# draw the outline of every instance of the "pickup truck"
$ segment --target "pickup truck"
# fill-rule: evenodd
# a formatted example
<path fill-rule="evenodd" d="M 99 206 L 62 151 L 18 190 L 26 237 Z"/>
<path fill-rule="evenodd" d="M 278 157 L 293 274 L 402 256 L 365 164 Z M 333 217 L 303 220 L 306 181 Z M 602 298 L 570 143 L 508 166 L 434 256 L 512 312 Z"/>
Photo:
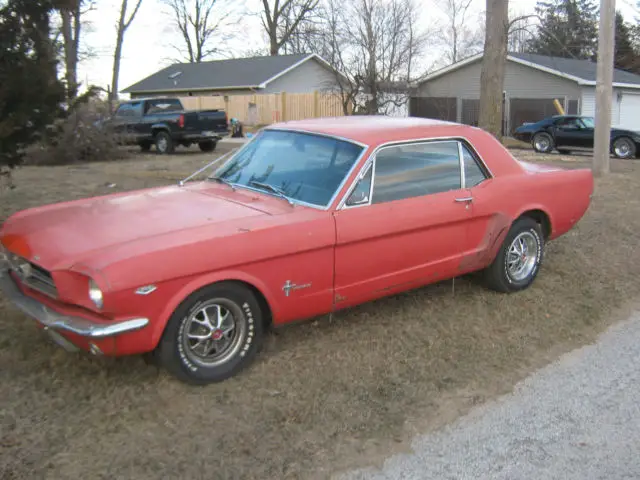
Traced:
<path fill-rule="evenodd" d="M 142 151 L 149 151 L 154 144 L 158 154 L 172 154 L 178 144 L 187 147 L 197 143 L 202 151 L 209 152 L 214 150 L 218 141 L 229 133 L 228 117 L 226 111 L 215 109 L 186 111 L 179 98 L 163 98 L 134 99 L 120 103 L 113 115 L 108 122 L 124 144 L 139 145 Z"/>

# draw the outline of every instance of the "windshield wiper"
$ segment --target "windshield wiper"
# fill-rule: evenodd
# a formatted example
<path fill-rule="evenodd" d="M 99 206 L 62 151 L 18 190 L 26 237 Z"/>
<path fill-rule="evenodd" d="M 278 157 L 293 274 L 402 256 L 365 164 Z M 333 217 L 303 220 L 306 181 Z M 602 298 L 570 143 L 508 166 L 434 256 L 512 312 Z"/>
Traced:
<path fill-rule="evenodd" d="M 231 187 L 234 192 L 236 189 L 236 188 L 235 184 L 226 179 L 220 176 L 212 176 L 207 179 L 216 180 L 227 185 Z"/>
<path fill-rule="evenodd" d="M 295 205 L 293 201 L 287 196 L 283 190 L 279 188 L 269 184 L 256 181 L 253 180 L 248 183 L 254 185 L 260 188 L 265 189 L 288 201 L 291 206 Z"/>

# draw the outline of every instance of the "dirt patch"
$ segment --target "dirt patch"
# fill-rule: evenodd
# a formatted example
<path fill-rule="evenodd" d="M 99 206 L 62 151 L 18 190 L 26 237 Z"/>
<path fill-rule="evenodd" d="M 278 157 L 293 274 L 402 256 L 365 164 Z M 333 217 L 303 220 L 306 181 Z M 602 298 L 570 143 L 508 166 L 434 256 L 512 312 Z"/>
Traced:
<path fill-rule="evenodd" d="M 0 478 L 310 478 L 326 478 L 332 473 L 407 447 L 404 441 L 416 432 L 442 425 L 479 403 L 509 390 L 516 381 L 570 348 L 590 341 L 613 321 L 615 312 L 640 294 L 640 251 L 636 235 L 640 228 L 640 197 L 628 194 L 640 189 L 640 162 L 612 160 L 612 175 L 598 181 L 592 208 L 574 231 L 550 244 L 541 274 L 532 288 L 515 296 L 491 293 L 472 277 L 447 282 L 377 301 L 325 318 L 270 333 L 263 351 L 250 370 L 222 384 L 201 388 L 186 387 L 138 358 L 106 360 L 64 353 L 45 339 L 30 320 L 0 301 Z M 0 191 L 0 220 L 16 210 L 44 203 L 168 183 L 206 163 L 212 156 L 187 152 L 169 157 L 144 154 L 123 162 L 72 167 L 28 167 L 15 172 L 16 189 Z M 590 157 L 543 156 L 514 151 L 520 159 L 573 166 L 588 165 Z"/>

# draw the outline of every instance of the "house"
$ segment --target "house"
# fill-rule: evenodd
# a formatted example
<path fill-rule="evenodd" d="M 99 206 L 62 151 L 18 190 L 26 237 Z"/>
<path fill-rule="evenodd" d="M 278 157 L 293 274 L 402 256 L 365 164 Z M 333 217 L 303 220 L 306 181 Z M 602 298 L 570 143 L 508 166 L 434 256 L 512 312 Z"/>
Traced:
<path fill-rule="evenodd" d="M 524 122 L 533 122 L 558 113 L 554 105 L 554 98 L 559 101 L 566 113 L 594 116 L 595 108 L 596 63 L 590 61 L 522 53 L 510 53 L 507 57 L 503 98 L 504 106 L 503 132 L 508 135 Z M 410 101 L 410 115 L 432 117 L 469 124 L 477 126 L 481 85 L 481 67 L 482 53 L 471 57 L 429 74 L 418 83 Z M 640 75 L 616 69 L 614 73 L 612 116 L 612 125 L 640 130 Z"/>
<path fill-rule="evenodd" d="M 197 63 L 177 63 L 165 68 L 126 88 L 121 92 L 130 94 L 131 98 L 174 95 L 185 96 L 230 95 L 246 95 L 272 93 L 307 93 L 330 90 L 336 85 L 336 72 L 326 61 L 316 54 L 268 56 L 220 60 Z"/>

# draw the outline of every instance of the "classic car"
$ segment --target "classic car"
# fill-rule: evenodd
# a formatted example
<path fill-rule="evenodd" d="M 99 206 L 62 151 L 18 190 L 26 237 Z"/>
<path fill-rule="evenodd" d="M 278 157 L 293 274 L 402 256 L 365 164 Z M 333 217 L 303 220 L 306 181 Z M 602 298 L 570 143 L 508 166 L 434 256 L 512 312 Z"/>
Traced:
<path fill-rule="evenodd" d="M 531 144 L 536 151 L 542 153 L 550 153 L 555 149 L 562 154 L 568 154 L 572 151 L 593 150 L 595 125 L 593 117 L 573 115 L 557 115 L 532 123 L 526 123 L 517 128 L 513 134 L 514 138 Z M 620 159 L 637 158 L 640 154 L 640 133 L 635 131 L 613 127 L 610 131 L 610 152 Z"/>
<path fill-rule="evenodd" d="M 111 356 L 144 354 L 186 383 L 203 384 L 224 380 L 248 365 L 258 351 L 265 329 L 326 314 L 389 295 L 478 271 L 491 289 L 501 292 L 517 292 L 530 286 L 539 273 L 546 243 L 570 231 L 589 208 L 594 181 L 590 169 L 565 169 L 517 161 L 491 134 L 474 127 L 427 119 L 355 116 L 285 122 L 266 127 L 223 161 L 197 172 L 193 179 L 173 185 L 78 200 L 23 210 L 6 219 L 0 231 L 5 265 L 0 274 L 0 287 L 6 297 L 40 325 L 64 348 Z"/>

